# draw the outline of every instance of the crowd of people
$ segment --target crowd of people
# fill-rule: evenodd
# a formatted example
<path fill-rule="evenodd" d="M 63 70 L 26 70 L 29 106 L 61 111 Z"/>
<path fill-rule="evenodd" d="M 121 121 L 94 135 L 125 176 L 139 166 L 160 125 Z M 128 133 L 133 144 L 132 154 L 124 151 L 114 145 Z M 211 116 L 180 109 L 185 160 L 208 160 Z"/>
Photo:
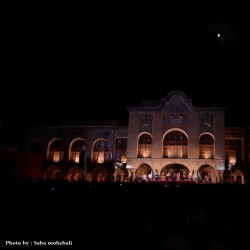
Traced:
<path fill-rule="evenodd" d="M 185 172 L 179 172 L 181 171 L 175 172 L 171 172 L 173 173 L 167 172 L 168 173 L 162 172 L 160 175 L 157 170 L 153 173 L 151 172 L 146 175 L 147 174 L 145 174 L 141 176 L 135 175 L 135 182 L 140 182 L 157 181 L 161 180 L 162 181 L 190 181 L 194 183 L 201 184 L 212 184 L 211 178 L 206 174 L 202 176 L 197 176 L 191 173 L 187 175 L 186 174 Z"/>

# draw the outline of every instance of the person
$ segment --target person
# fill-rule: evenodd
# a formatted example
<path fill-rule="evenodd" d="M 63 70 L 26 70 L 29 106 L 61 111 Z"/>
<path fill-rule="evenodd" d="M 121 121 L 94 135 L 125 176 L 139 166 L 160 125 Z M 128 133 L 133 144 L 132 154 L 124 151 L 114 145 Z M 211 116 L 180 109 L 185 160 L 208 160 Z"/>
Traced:
<path fill-rule="evenodd" d="M 182 175 L 182 180 L 186 180 L 186 173 L 184 171 Z"/>
<path fill-rule="evenodd" d="M 177 180 L 177 178 L 176 173 L 173 173 L 172 179 L 173 181 Z"/>
<path fill-rule="evenodd" d="M 165 173 L 163 171 L 161 175 L 161 180 L 165 180 Z"/>
<path fill-rule="evenodd" d="M 204 176 L 204 183 L 208 183 L 209 182 L 209 178 L 207 174 Z"/>
<path fill-rule="evenodd" d="M 148 175 L 148 180 L 151 180 L 152 178 L 152 174 L 150 172 Z"/>
<path fill-rule="evenodd" d="M 176 175 L 176 180 L 180 180 L 180 173 L 179 171 Z"/>
<path fill-rule="evenodd" d="M 170 173 L 167 173 L 166 176 L 166 180 L 170 180 L 171 178 L 170 177 Z"/>
<path fill-rule="evenodd" d="M 159 180 L 159 176 L 158 171 L 156 168 L 155 175 L 155 180 Z"/>

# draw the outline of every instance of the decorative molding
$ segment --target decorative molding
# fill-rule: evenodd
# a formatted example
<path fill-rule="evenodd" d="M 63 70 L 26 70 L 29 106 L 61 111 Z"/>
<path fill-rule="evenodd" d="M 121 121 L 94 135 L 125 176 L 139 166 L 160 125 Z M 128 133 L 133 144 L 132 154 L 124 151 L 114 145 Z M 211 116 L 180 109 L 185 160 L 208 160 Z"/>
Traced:
<path fill-rule="evenodd" d="M 187 102 L 186 98 L 178 92 L 170 96 L 168 101 L 165 101 L 165 104 L 163 110 L 164 111 L 168 113 L 177 113 L 175 114 L 183 113 L 187 113 L 192 112 L 192 107 L 191 102 Z"/>
<path fill-rule="evenodd" d="M 188 118 L 189 114 L 166 114 L 164 115 L 163 126 L 163 130 L 166 131 L 173 128 L 178 128 L 183 130 L 187 132 L 188 130 Z"/>
<path fill-rule="evenodd" d="M 145 113 L 147 114 L 141 114 L 139 117 L 139 133 L 144 132 L 152 133 L 152 124 L 153 116 L 151 114 Z"/>
<path fill-rule="evenodd" d="M 183 118 L 183 116 L 181 114 L 175 113 L 171 115 L 170 114 L 169 119 L 171 124 L 182 124 Z"/>
<path fill-rule="evenodd" d="M 207 112 L 203 114 L 200 114 L 199 117 L 200 133 L 208 132 L 213 133 L 214 133 L 214 115 L 212 114 L 210 114 Z"/>

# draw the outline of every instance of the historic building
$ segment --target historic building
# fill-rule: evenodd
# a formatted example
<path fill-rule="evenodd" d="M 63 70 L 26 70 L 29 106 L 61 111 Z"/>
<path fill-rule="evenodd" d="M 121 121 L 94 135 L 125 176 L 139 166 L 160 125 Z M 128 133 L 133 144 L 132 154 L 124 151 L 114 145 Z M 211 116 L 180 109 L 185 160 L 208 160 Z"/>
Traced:
<path fill-rule="evenodd" d="M 225 109 L 216 107 L 194 107 L 191 102 L 182 91 L 172 91 L 162 100 L 143 100 L 139 106 L 127 108 L 129 115 L 128 126 L 117 126 L 117 121 L 102 121 L 79 126 L 61 126 L 37 127 L 29 130 L 27 136 L 27 151 L 44 154 L 41 170 L 42 178 L 51 179 L 68 179 L 69 181 L 83 179 L 90 181 L 104 181 L 108 180 L 125 181 L 132 181 L 147 178 L 153 179 L 157 178 L 161 179 L 172 178 L 184 180 L 202 179 L 207 178 L 213 183 L 236 182 L 246 183 L 246 168 L 249 164 L 248 130 L 241 128 L 225 128 Z"/>

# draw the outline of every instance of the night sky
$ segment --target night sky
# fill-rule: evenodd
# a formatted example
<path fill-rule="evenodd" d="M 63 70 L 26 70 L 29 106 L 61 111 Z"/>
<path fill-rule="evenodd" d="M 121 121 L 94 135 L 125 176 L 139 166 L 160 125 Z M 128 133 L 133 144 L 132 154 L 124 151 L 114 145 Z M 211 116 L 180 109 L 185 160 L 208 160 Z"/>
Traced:
<path fill-rule="evenodd" d="M 4 36 L 2 78 L 1 105 L 0 114 L 6 126 L 15 127 L 33 125 L 53 125 L 59 122 L 108 119 L 121 120 L 120 125 L 127 124 L 128 113 L 125 107 L 138 106 L 143 99 L 163 99 L 171 90 L 181 90 L 192 100 L 195 107 L 227 107 L 226 118 L 226 126 L 250 126 L 248 83 L 249 85 L 249 21 L 248 8 L 241 4 L 220 4 L 213 5 L 193 6 L 189 5 L 169 6 L 97 6 L 80 8 L 69 6 L 34 6 L 33 11 L 25 10 L 19 11 L 19 5 L 6 10 L 7 15 L 3 27 Z"/>

